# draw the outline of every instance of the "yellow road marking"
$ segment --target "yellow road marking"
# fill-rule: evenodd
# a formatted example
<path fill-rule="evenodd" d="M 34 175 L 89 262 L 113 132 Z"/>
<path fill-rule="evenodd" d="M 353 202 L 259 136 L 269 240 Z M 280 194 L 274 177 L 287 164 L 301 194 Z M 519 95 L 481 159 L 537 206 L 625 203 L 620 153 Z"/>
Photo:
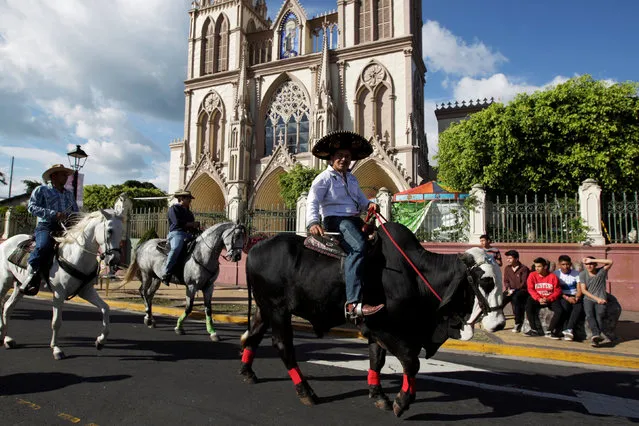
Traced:
<path fill-rule="evenodd" d="M 34 410 L 38 410 L 42 407 L 38 405 L 29 401 L 21 399 L 18 399 L 17 402 L 19 404 L 24 405 Z"/>
<path fill-rule="evenodd" d="M 82 420 L 79 418 L 78 418 L 66 413 L 59 413 L 58 416 L 60 418 L 68 421 L 72 423 L 78 423 Z"/>

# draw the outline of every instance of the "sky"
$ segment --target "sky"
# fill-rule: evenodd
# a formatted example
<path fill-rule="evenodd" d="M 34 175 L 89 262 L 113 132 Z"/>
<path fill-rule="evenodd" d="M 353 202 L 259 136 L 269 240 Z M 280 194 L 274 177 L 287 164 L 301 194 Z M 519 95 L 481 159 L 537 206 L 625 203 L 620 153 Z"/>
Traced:
<path fill-rule="evenodd" d="M 9 176 L 12 156 L 14 160 L 12 195 L 23 193 L 23 179 L 40 180 L 42 172 L 54 163 L 68 164 L 66 154 L 80 144 L 89 156 L 84 169 L 86 184 L 117 184 L 129 179 L 149 181 L 164 189 L 168 186 L 169 142 L 183 137 L 184 97 L 190 0 L 117 0 L 97 1 L 75 0 L 0 0 L 0 170 Z M 437 152 L 437 130 L 434 108 L 443 102 L 490 98 L 508 102 L 518 93 L 544 89 L 578 75 L 591 74 L 594 78 L 615 81 L 639 80 L 639 56 L 635 52 L 639 37 L 635 28 L 639 2 L 632 0 L 535 0 L 423 0 L 423 55 L 427 68 L 425 91 L 425 126 L 431 159 Z M 309 17 L 337 8 L 334 0 L 301 1 Z M 274 19 L 283 2 L 268 0 L 268 15 Z M 0 199 L 8 195 L 8 185 L 0 185 Z"/>

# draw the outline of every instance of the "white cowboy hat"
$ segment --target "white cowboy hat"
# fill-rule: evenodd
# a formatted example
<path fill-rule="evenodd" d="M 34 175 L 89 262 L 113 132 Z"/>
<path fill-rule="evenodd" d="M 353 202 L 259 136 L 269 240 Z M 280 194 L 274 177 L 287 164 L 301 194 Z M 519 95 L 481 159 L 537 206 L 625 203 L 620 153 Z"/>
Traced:
<path fill-rule="evenodd" d="M 72 169 L 68 168 L 61 164 L 54 164 L 42 174 L 42 178 L 44 182 L 46 182 L 50 181 L 50 178 L 51 174 L 55 173 L 62 172 L 66 173 L 67 176 L 71 175 L 75 172 Z"/>
<path fill-rule="evenodd" d="M 195 199 L 195 197 L 190 193 L 192 192 L 183 189 L 179 189 L 172 195 L 176 198 L 181 197 Z"/>

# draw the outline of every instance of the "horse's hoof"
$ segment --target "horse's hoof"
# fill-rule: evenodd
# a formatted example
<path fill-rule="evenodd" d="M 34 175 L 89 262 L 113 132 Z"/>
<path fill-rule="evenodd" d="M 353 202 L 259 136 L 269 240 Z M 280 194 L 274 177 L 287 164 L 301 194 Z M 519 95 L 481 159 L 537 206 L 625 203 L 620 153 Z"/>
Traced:
<path fill-rule="evenodd" d="M 212 333 L 214 334 L 210 334 L 210 337 L 211 341 L 215 342 L 219 342 L 220 340 L 220 339 L 217 334 L 218 333 Z"/>
<path fill-rule="evenodd" d="M 4 345 L 5 348 L 8 349 L 12 349 L 16 348 L 16 344 L 15 340 L 9 338 L 5 338 Z"/>
<path fill-rule="evenodd" d="M 155 328 L 155 322 L 153 319 L 144 317 L 144 324 L 149 328 Z"/>
<path fill-rule="evenodd" d="M 98 351 L 99 351 L 103 349 L 104 347 L 104 343 L 102 343 L 97 340 L 96 339 L 95 346 Z"/>
<path fill-rule="evenodd" d="M 257 377 L 251 367 L 247 364 L 243 363 L 239 373 L 242 377 L 244 382 L 250 384 L 256 384 L 258 381 Z"/>
<path fill-rule="evenodd" d="M 56 352 L 54 350 L 53 356 L 55 360 L 61 360 L 65 359 L 65 355 L 62 351 Z"/>
<path fill-rule="evenodd" d="M 179 335 L 184 335 L 186 334 L 183 328 L 176 327 L 175 330 L 174 328 L 176 334 Z"/>

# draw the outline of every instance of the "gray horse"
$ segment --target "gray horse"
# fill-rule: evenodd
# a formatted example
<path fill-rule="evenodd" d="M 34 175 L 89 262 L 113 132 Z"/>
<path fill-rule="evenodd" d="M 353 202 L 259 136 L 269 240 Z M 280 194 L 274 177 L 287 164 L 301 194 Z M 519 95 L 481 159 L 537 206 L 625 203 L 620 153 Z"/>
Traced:
<path fill-rule="evenodd" d="M 210 227 L 197 237 L 194 250 L 186 262 L 184 268 L 184 283 L 186 287 L 186 305 L 184 313 L 178 318 L 175 332 L 180 335 L 185 334 L 182 324 L 192 311 L 194 299 L 199 289 L 203 292 L 204 299 L 207 330 L 212 341 L 220 341 L 213 326 L 211 300 L 215 281 L 219 273 L 219 257 L 224 247 L 227 252 L 225 258 L 230 261 L 236 262 L 240 260 L 246 237 L 246 230 L 243 225 L 230 222 L 223 222 Z M 151 239 L 138 246 L 135 251 L 135 259 L 126 272 L 124 279 L 125 283 L 136 277 L 142 282 L 139 291 L 144 301 L 146 314 L 143 322 L 151 329 L 156 325 L 152 313 L 152 301 L 155 293 L 160 285 L 166 256 L 156 248 L 161 239 Z"/>

